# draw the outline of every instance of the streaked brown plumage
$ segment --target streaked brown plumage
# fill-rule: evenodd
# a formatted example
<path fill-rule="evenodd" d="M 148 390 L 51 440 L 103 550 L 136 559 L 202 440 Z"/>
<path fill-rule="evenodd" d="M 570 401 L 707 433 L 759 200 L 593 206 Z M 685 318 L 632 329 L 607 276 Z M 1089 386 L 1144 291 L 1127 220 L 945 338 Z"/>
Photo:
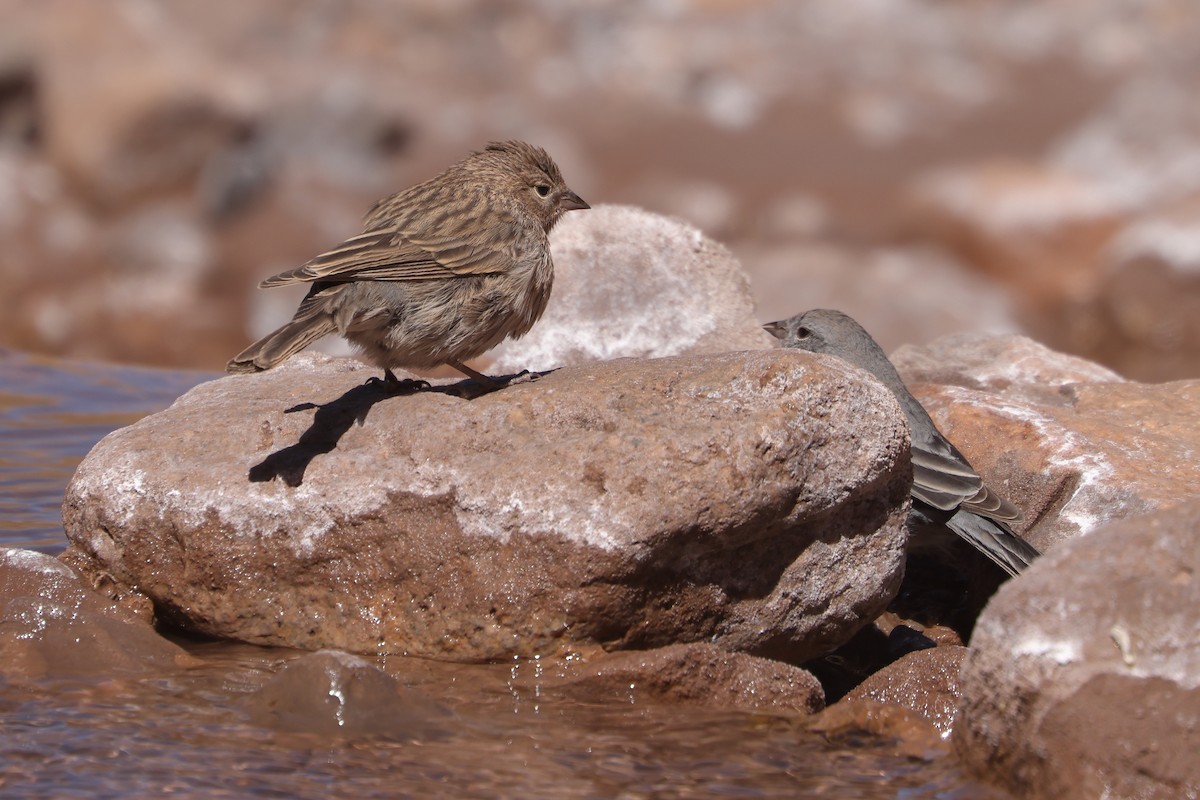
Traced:
<path fill-rule="evenodd" d="M 557 166 L 544 150 L 517 140 L 490 144 L 431 179 L 381 201 L 367 214 L 363 232 L 300 267 L 263 280 L 262 288 L 309 281 L 313 285 L 290 322 L 244 350 L 226 365 L 230 373 L 266 371 L 328 333 L 339 333 L 358 347 L 366 359 L 383 369 L 387 383 L 398 383 L 392 368 L 431 368 L 446 363 L 490 387 L 491 379 L 463 365 L 507 338 L 524 335 L 542 315 L 551 292 L 553 273 L 548 234 L 565 211 L 590 207 L 566 186 Z"/>

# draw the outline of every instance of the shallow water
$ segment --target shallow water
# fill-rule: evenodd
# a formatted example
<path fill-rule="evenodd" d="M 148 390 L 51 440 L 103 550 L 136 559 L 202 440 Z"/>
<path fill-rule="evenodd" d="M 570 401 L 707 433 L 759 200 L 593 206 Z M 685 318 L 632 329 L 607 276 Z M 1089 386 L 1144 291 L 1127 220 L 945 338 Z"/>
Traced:
<path fill-rule="evenodd" d="M 490 666 L 443 664 L 396 657 L 376 660 L 385 670 L 450 712 L 434 724 L 441 734 L 411 737 L 340 737 L 276 730 L 255 723 L 246 705 L 267 679 L 298 653 L 231 643 L 181 641 L 196 663 L 145 677 L 22 678 L 0 675 L 0 797 L 416 797 L 453 795 L 476 797 L 674 797 L 995 798 L 999 795 L 966 779 L 947 756 L 913 757 L 888 740 L 866 737 L 831 741 L 807 729 L 802 718 L 709 710 L 647 702 L 633 689 L 619 696 L 586 696 L 556 687 L 552 667 L 529 661 Z M 66 545 L 58 512 L 64 490 L 77 462 L 107 432 L 166 405 L 188 388 L 215 375 L 54 361 L 0 351 L 0 544 L 57 553 Z"/>
<path fill-rule="evenodd" d="M 64 490 L 80 459 L 107 433 L 167 406 L 190 387 L 217 376 L 203 372 L 159 370 L 97 363 L 59 361 L 0 350 L 0 545 L 18 546 L 50 553 L 60 552 L 66 545 L 59 514 Z"/>

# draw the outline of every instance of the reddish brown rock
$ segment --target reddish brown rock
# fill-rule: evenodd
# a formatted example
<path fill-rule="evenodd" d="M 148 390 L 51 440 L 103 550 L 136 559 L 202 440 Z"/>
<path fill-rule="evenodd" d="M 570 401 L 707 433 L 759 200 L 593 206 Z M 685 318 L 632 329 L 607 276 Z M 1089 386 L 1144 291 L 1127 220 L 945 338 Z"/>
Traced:
<path fill-rule="evenodd" d="M 868 699 L 859 699 L 838 702 L 816 715 L 809 725 L 810 729 L 823 735 L 833 743 L 844 743 L 848 747 L 855 745 L 861 746 L 861 741 L 864 736 L 880 740 L 890 740 L 892 748 L 899 754 L 915 760 L 927 761 L 948 755 L 949 747 L 935 726 L 921 714 L 899 705 L 882 703 Z"/>
<path fill-rule="evenodd" d="M 1004 282 L 1023 302 L 1020 317 L 1024 331 L 1060 349 L 1100 359 L 1132 378 L 1155 381 L 1200 375 L 1200 285 L 1196 239 L 1199 205 L 1185 178 L 1178 187 L 1168 188 L 1172 178 L 1181 178 L 1191 167 L 1176 170 L 1163 163 L 1150 165 L 1159 155 L 1121 152 L 1134 136 L 1118 136 L 1103 161 L 1130 159 L 1113 171 L 1110 164 L 1076 163 L 1061 168 L 1023 164 L 986 164 L 939 172 L 922 181 L 915 192 L 914 219 L 922 234 L 946 245 L 964 261 Z M 1149 148 L 1162 151 L 1163 160 L 1185 157 L 1181 152 L 1166 156 L 1175 146 L 1171 134 L 1151 132 L 1165 139 Z M 1187 186 L 1193 196 L 1184 201 L 1165 202 Z M 1075 146 L 1085 150 L 1093 133 L 1082 132 Z M 1140 121 L 1126 123 L 1143 129 Z"/>
<path fill-rule="evenodd" d="M 1075 352 L 1099 358 L 1129 377 L 1150 382 L 1200 376 L 1200 252 L 1200 171 L 1196 167 L 1195 143 L 1200 135 L 1200 117 L 1193 112 L 1189 99 L 1194 92 L 1195 57 L 1182 60 L 1154 58 L 1146 64 L 1151 68 L 1126 76 L 1106 99 L 1091 110 L 1087 119 L 1055 146 L 1054 162 L 1105 186 L 1128 205 L 1130 219 L 1107 248 L 1100 265 L 1100 280 L 1095 292 L 1081 299 L 1074 322 L 1081 335 L 1067 345 Z M 1187 66 L 1180 72 L 1166 64 Z"/>
<path fill-rule="evenodd" d="M 1177 504 L 1191 486 L 1200 486 L 1200 389 L 1200 380 L 1148 385 L 1124 380 L 1101 366 L 1052 351 L 1023 337 L 971 336 L 942 338 L 925 348 L 902 348 L 892 357 L 905 380 L 941 429 L 962 450 L 991 486 L 1023 507 L 1024 517 L 1018 527 L 1034 545 L 1045 550 L 1068 538 L 1085 533 L 1110 520 L 1134 516 Z"/>
<path fill-rule="evenodd" d="M 1087 292 L 1098 284 L 1105 248 L 1123 220 L 1121 205 L 1105 186 L 1082 176 L 1022 162 L 986 162 L 979 165 L 940 171 L 921 180 L 913 192 L 913 216 L 915 227 L 930 238 L 943 243 L 965 261 L 991 273 L 1038 308 L 1056 307 Z"/>
<path fill-rule="evenodd" d="M 1109 362 L 1126 375 L 1143 380 L 1160 380 L 1174 376 L 1200 376 L 1200 196 L 1171 209 L 1144 217 L 1126 228 L 1114 242 L 1093 311 L 1093 326 L 1098 335 L 1094 350 L 1105 354 Z"/>
<path fill-rule="evenodd" d="M 1062 402 L 1070 388 L 1077 384 L 1092 383 L 1121 383 L 1125 380 L 1111 369 L 1082 358 L 1058 352 L 1024 336 L 963 334 L 944 337 L 927 345 L 900 347 L 890 357 L 908 384 L 941 384 L 1007 394 L 1032 402 Z"/>
<path fill-rule="evenodd" d="M 391 397 L 364 381 L 375 373 L 356 361 L 308 354 L 259 375 L 230 377 L 198 386 L 167 410 L 107 436 L 81 463 L 64 502 L 64 522 L 76 558 L 149 595 L 163 617 L 199 632 L 261 643 L 477 660 L 546 653 L 576 641 L 620 649 L 707 640 L 730 649 L 802 659 L 827 652 L 884 609 L 901 579 L 909 480 L 907 430 L 897 405 L 883 388 L 840 362 L 776 350 L 640 361 L 621 360 L 565 369 L 471 400 L 438 389 Z"/>
<path fill-rule="evenodd" d="M 618 696 L 626 702 L 650 701 L 680 703 L 758 711 L 779 711 L 807 714 L 824 708 L 824 695 L 819 680 L 806 670 L 777 661 L 724 650 L 711 643 L 673 645 L 649 651 L 630 651 L 602 656 L 584 666 L 584 675 L 566 684 L 591 695 L 597 692 Z"/>
<path fill-rule="evenodd" d="M 633 207 L 606 205 L 563 220 L 551 234 L 556 280 L 546 313 L 535 328 L 520 340 L 507 342 L 497 349 L 493 368 L 498 371 L 540 370 L 620 357 L 659 357 L 689 353 L 711 353 L 772 347 L 774 339 L 763 331 L 755 310 L 748 279 L 734 255 L 689 224 Z"/>
<path fill-rule="evenodd" d="M 74 571 L 54 558 L 37 552 L 14 549 L 0 549 L 0 658 L 6 677 L 87 676 L 109 677 L 115 674 L 140 674 L 183 665 L 190 660 L 183 650 L 160 636 L 146 622 L 88 589 Z"/>
<path fill-rule="evenodd" d="M 405 687 L 398 680 L 362 658 L 338 651 L 322 651 L 303 656 L 289 663 L 263 686 L 246 699 L 245 705 L 255 723 L 282 731 L 351 738 L 370 737 L 425 741 L 449 737 L 452 716 L 448 710 L 419 691 Z"/>
<path fill-rule="evenodd" d="M 909 653 L 871 676 L 847 695 L 846 701 L 867 700 L 904 707 L 925 717 L 945 736 L 949 735 L 954 722 L 959 695 L 958 675 L 967 650 L 963 645 L 928 648 Z"/>
<path fill-rule="evenodd" d="M 963 646 L 963 640 L 954 629 L 940 623 L 928 626 L 895 613 L 897 607 L 912 604 L 906 594 L 915 594 L 925 591 L 939 593 L 935 599 L 942 602 L 926 602 L 921 610 L 921 617 L 929 622 L 951 614 L 945 609 L 952 604 L 945 596 L 955 597 L 942 586 L 950 580 L 945 573 L 950 567 L 945 564 L 937 564 L 937 572 L 932 573 L 927 569 L 916 575 L 913 570 L 914 561 L 910 554 L 900 592 L 887 611 L 862 628 L 848 641 L 820 658 L 805 662 L 803 666 L 817 676 L 824 688 L 826 700 L 831 703 L 839 702 L 877 673 L 910 654 L 938 647 Z"/>
<path fill-rule="evenodd" d="M 1017 579 L 1002 588 L 980 618 L 960 677 L 962 700 L 953 738 L 955 749 L 976 773 L 1022 797 L 1059 799 L 1107 797 L 1200 797 L 1200 629 L 1195 612 L 1200 604 L 1200 503 L 1193 501 L 1175 509 L 1113 523 L 1055 549 Z"/>

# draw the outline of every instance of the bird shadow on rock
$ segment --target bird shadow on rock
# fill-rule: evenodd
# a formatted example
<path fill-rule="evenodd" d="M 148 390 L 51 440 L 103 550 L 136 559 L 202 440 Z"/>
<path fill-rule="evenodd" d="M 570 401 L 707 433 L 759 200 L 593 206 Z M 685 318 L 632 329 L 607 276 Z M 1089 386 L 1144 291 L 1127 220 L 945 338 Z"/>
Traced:
<path fill-rule="evenodd" d="M 265 459 L 249 469 L 248 478 L 250 482 L 266 482 L 279 478 L 291 488 L 300 486 L 309 465 L 316 457 L 331 452 L 354 423 L 364 424 L 371 408 L 377 403 L 391 398 L 422 393 L 438 393 L 471 400 L 496 391 L 518 380 L 533 380 L 547 373 L 524 373 L 499 379 L 499 385 L 493 388 L 481 386 L 472 380 L 465 380 L 452 384 L 432 386 L 422 381 L 403 381 L 397 387 L 375 378 L 352 388 L 336 399 L 323 404 L 307 402 L 286 409 L 284 413 L 296 413 L 316 409 L 311 424 L 296 443 L 269 454 Z"/>

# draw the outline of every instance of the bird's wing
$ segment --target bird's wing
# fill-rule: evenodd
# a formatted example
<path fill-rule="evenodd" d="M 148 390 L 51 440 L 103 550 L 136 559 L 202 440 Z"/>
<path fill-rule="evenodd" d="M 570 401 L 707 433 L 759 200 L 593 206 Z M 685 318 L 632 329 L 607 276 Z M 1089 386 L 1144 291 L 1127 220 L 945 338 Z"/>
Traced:
<path fill-rule="evenodd" d="M 982 479 L 965 458 L 947 439 L 939 438 L 928 443 L 914 442 L 912 447 L 913 481 L 912 495 L 939 510 L 950 511 L 960 507 L 989 518 L 1009 521 L 1021 518 L 1019 510 L 985 485 Z"/>
<path fill-rule="evenodd" d="M 259 286 L 266 288 L 294 283 L 319 281 L 339 283 L 364 280 L 385 281 L 419 281 L 482 275 L 504 271 L 512 262 L 514 234 L 508 224 L 502 222 L 490 227 L 485 236 L 469 236 L 466 231 L 456 230 L 425 234 L 386 230 L 369 231 L 347 240 L 332 250 L 318 256 L 301 267 L 281 273 L 263 281 Z"/>
<path fill-rule="evenodd" d="M 1020 509 L 994 492 L 986 484 L 981 486 L 979 491 L 972 497 L 964 499 L 960 507 L 982 516 L 998 521 L 1015 521 L 1020 519 L 1022 515 Z"/>
<path fill-rule="evenodd" d="M 914 441 L 912 449 L 913 481 L 912 494 L 935 508 L 946 511 L 953 511 L 966 499 L 975 496 L 983 485 L 982 479 L 966 461 L 955 452 L 939 452 Z"/>
<path fill-rule="evenodd" d="M 1004 523 L 960 509 L 944 524 L 1012 576 L 1017 575 L 1041 555 L 1038 550 L 1011 531 Z"/>

